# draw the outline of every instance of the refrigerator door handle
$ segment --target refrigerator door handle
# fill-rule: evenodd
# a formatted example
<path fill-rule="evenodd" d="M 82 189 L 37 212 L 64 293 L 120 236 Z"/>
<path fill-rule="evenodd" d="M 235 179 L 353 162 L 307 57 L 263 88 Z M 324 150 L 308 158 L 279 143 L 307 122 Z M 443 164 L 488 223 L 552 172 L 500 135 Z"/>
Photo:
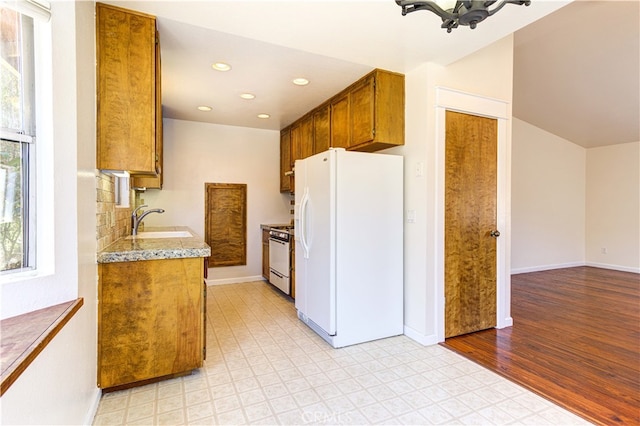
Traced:
<path fill-rule="evenodd" d="M 300 226 L 301 230 L 300 235 L 300 239 L 303 250 L 303 257 L 308 260 L 309 257 L 309 247 L 307 242 L 306 233 L 307 209 L 309 200 L 308 193 L 308 189 L 309 188 L 305 187 L 302 197 L 300 209 Z"/>

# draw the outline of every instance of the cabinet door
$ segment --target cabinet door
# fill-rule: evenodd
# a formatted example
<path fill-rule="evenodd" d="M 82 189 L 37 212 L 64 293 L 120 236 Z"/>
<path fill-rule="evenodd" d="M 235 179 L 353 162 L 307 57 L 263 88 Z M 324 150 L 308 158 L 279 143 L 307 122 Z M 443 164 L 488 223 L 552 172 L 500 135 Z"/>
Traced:
<path fill-rule="evenodd" d="M 331 147 L 336 147 L 349 148 L 351 137 L 350 134 L 349 105 L 349 93 L 345 93 L 345 94 L 334 99 L 331 103 Z"/>
<path fill-rule="evenodd" d="M 362 85 L 353 88 L 350 93 L 350 106 L 351 136 L 351 146 L 355 146 L 372 141 L 375 136 L 374 106 L 375 96 L 374 92 L 375 88 L 374 84 L 375 80 L 373 75 L 362 82 Z"/>
<path fill-rule="evenodd" d="M 313 122 L 313 116 L 309 115 L 302 119 L 301 128 L 301 152 L 302 158 L 306 158 L 314 154 Z"/>
<path fill-rule="evenodd" d="M 290 192 L 293 188 L 291 180 L 292 180 L 290 173 L 292 169 L 292 164 L 291 133 L 289 128 L 281 130 L 280 139 L 280 192 Z"/>
<path fill-rule="evenodd" d="M 99 264 L 98 341 L 98 385 L 103 389 L 190 371 L 202 366 L 203 352 L 203 297 L 202 284 L 204 280 L 203 257 L 180 259 L 158 260 Z"/>
<path fill-rule="evenodd" d="M 290 272 L 290 296 L 295 299 L 295 288 L 296 290 L 295 281 L 295 244 L 291 244 L 291 258 L 290 263 L 291 267 Z"/>
<path fill-rule="evenodd" d="M 295 164 L 295 161 L 302 158 L 301 149 L 302 151 L 302 133 L 301 129 L 300 122 L 296 122 L 291 128 L 290 132 L 291 142 L 291 159 L 292 169 Z"/>
<path fill-rule="evenodd" d="M 131 175 L 131 188 L 162 189 L 163 183 L 163 129 L 161 97 L 161 68 L 160 47 L 159 34 L 156 30 L 156 41 L 155 45 L 156 57 L 156 69 L 155 73 L 156 77 L 156 108 L 155 131 L 155 143 L 156 156 L 155 175 L 147 174 L 135 174 Z"/>
<path fill-rule="evenodd" d="M 313 155 L 313 119 L 312 115 L 308 115 L 299 120 L 292 126 L 291 131 L 292 157 L 293 162 L 298 159 L 303 159 Z"/>
<path fill-rule="evenodd" d="M 262 229 L 262 246 L 263 250 L 262 255 L 262 277 L 269 281 L 270 272 L 269 263 L 269 229 Z"/>
<path fill-rule="evenodd" d="M 313 116 L 313 144 L 314 148 L 313 152 L 314 154 L 328 150 L 330 146 L 330 105 L 328 104 L 321 107 L 314 111 Z"/>
<path fill-rule="evenodd" d="M 141 173 L 156 174 L 156 21 L 152 16 L 98 3 L 96 7 L 97 36 L 96 40 L 97 58 L 97 169 L 125 170 Z"/>

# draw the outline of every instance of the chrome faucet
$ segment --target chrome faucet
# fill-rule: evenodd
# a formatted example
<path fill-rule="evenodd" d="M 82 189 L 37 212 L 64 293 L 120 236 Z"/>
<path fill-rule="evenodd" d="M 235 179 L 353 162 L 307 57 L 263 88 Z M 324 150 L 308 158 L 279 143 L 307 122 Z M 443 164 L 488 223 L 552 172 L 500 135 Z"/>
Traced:
<path fill-rule="evenodd" d="M 132 232 L 132 236 L 136 236 L 138 232 L 138 228 L 143 219 L 150 213 L 164 213 L 164 209 L 157 208 L 148 210 L 144 212 L 138 217 L 137 213 L 141 208 L 148 207 L 147 205 L 142 205 L 133 210 L 131 218 Z"/>

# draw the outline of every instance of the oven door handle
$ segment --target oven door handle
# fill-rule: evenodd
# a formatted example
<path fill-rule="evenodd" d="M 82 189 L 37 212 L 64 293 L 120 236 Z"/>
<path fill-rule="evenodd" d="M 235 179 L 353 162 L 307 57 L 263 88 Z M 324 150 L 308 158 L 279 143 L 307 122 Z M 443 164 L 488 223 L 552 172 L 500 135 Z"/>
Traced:
<path fill-rule="evenodd" d="M 307 222 L 307 212 L 309 199 L 308 192 L 308 187 L 305 187 L 302 197 L 300 207 L 300 240 L 303 251 L 303 257 L 307 260 L 309 257 L 309 248 L 306 234 Z"/>

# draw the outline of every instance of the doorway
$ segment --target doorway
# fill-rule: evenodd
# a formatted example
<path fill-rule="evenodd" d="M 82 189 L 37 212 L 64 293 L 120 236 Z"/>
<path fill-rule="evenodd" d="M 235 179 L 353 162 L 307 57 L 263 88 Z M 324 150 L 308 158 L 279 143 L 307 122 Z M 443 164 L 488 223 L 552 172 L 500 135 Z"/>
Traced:
<path fill-rule="evenodd" d="M 496 239 L 499 234 L 497 230 L 497 119 L 446 110 L 445 125 L 445 202 L 444 237 L 445 338 L 496 327 L 497 293 L 497 269 Z"/>
<path fill-rule="evenodd" d="M 445 288 L 445 216 L 446 144 L 447 134 L 446 117 L 448 112 L 457 112 L 474 117 L 490 119 L 496 126 L 496 152 L 495 156 L 496 170 L 495 191 L 496 207 L 495 227 L 488 230 L 498 230 L 502 234 L 497 238 L 493 238 L 495 246 L 495 279 L 495 327 L 499 329 L 513 325 L 510 304 L 510 221 L 509 213 L 510 197 L 510 158 L 511 144 L 509 130 L 510 107 L 509 102 L 444 87 L 436 87 L 436 103 L 435 113 L 436 131 L 436 140 L 434 146 L 436 186 L 433 200 L 435 204 L 433 230 L 435 236 L 433 265 L 434 295 L 436 301 L 434 342 L 445 342 L 446 303 Z"/>

